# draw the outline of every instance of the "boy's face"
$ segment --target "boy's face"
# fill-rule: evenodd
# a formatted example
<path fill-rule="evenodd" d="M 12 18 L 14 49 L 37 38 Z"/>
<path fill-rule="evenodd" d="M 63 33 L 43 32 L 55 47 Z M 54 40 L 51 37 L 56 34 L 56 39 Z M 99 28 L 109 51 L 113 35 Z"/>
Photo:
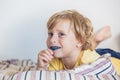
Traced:
<path fill-rule="evenodd" d="M 58 58 L 62 58 L 70 56 L 72 56 L 76 50 L 79 50 L 80 52 L 80 48 L 77 47 L 78 44 L 81 44 L 77 39 L 75 36 L 74 32 L 72 31 L 74 30 L 71 30 L 72 25 L 70 25 L 70 21 L 68 20 L 60 20 L 54 27 L 52 30 L 48 30 L 48 34 L 47 43 L 48 48 L 51 49 L 51 47 L 56 47 L 59 49 L 53 50 L 54 56 Z"/>

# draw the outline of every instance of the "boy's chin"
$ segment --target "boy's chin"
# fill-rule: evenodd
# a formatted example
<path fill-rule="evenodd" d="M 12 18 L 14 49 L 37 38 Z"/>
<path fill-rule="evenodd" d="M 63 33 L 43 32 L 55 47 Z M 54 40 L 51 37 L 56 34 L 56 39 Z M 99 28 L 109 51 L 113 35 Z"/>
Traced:
<path fill-rule="evenodd" d="M 59 53 L 54 53 L 53 57 L 54 56 L 56 58 L 62 58 L 62 55 Z"/>

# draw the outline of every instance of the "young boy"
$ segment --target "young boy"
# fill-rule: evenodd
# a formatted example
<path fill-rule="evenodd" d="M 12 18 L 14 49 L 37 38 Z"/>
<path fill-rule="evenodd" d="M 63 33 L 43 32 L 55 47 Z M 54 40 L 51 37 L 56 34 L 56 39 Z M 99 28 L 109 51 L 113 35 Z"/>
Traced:
<path fill-rule="evenodd" d="M 47 45 L 48 49 L 47 49 L 40 51 L 39 55 L 38 56 L 38 63 L 37 68 L 38 70 L 42 69 L 55 70 L 60 70 L 73 69 L 82 64 L 84 64 L 95 61 L 100 56 L 94 49 L 99 42 L 96 41 L 101 41 L 103 40 L 99 39 L 98 40 L 94 38 L 93 37 L 93 28 L 91 23 L 90 20 L 81 14 L 74 10 L 66 10 L 61 12 L 55 13 L 53 16 L 52 15 L 48 21 L 47 25 L 48 31 Z M 117 71 L 120 71 L 120 68 L 118 68 L 120 65 L 120 64 L 118 65 L 117 63 L 117 66 L 115 62 L 116 60 L 119 64 L 120 61 L 113 58 L 111 61 L 113 62 Z M 96 40 L 93 44 L 93 41 L 94 39 Z"/>

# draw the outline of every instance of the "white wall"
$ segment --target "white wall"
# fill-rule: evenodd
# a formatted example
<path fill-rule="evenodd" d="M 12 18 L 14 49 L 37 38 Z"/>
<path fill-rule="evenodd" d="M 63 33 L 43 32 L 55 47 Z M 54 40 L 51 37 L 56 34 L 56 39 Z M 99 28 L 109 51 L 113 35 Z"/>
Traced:
<path fill-rule="evenodd" d="M 98 47 L 102 47 L 108 48 L 106 47 L 113 49 L 117 51 L 120 51 L 120 11 L 120 1 L 118 0 L 0 0 L 0 60 L 3 59 L 9 59 L 13 58 L 24 59 L 31 59 L 35 61 L 37 60 L 37 56 L 39 51 L 46 48 L 46 38 L 47 36 L 46 23 L 49 17 L 54 13 L 62 10 L 69 9 L 75 9 L 79 11 L 86 16 L 92 21 L 95 31 L 99 29 L 105 25 L 111 25 L 112 31 L 112 38 L 109 39 L 101 43 Z"/>

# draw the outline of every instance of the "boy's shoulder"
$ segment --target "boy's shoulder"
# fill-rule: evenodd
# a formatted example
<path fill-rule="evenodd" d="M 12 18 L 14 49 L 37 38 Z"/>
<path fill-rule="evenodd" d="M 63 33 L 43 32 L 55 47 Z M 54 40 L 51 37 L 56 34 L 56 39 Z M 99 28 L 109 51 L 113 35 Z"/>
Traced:
<path fill-rule="evenodd" d="M 84 64 L 91 62 L 93 62 L 101 56 L 94 50 L 87 49 L 89 50 L 85 50 L 81 59 L 81 62 Z"/>

